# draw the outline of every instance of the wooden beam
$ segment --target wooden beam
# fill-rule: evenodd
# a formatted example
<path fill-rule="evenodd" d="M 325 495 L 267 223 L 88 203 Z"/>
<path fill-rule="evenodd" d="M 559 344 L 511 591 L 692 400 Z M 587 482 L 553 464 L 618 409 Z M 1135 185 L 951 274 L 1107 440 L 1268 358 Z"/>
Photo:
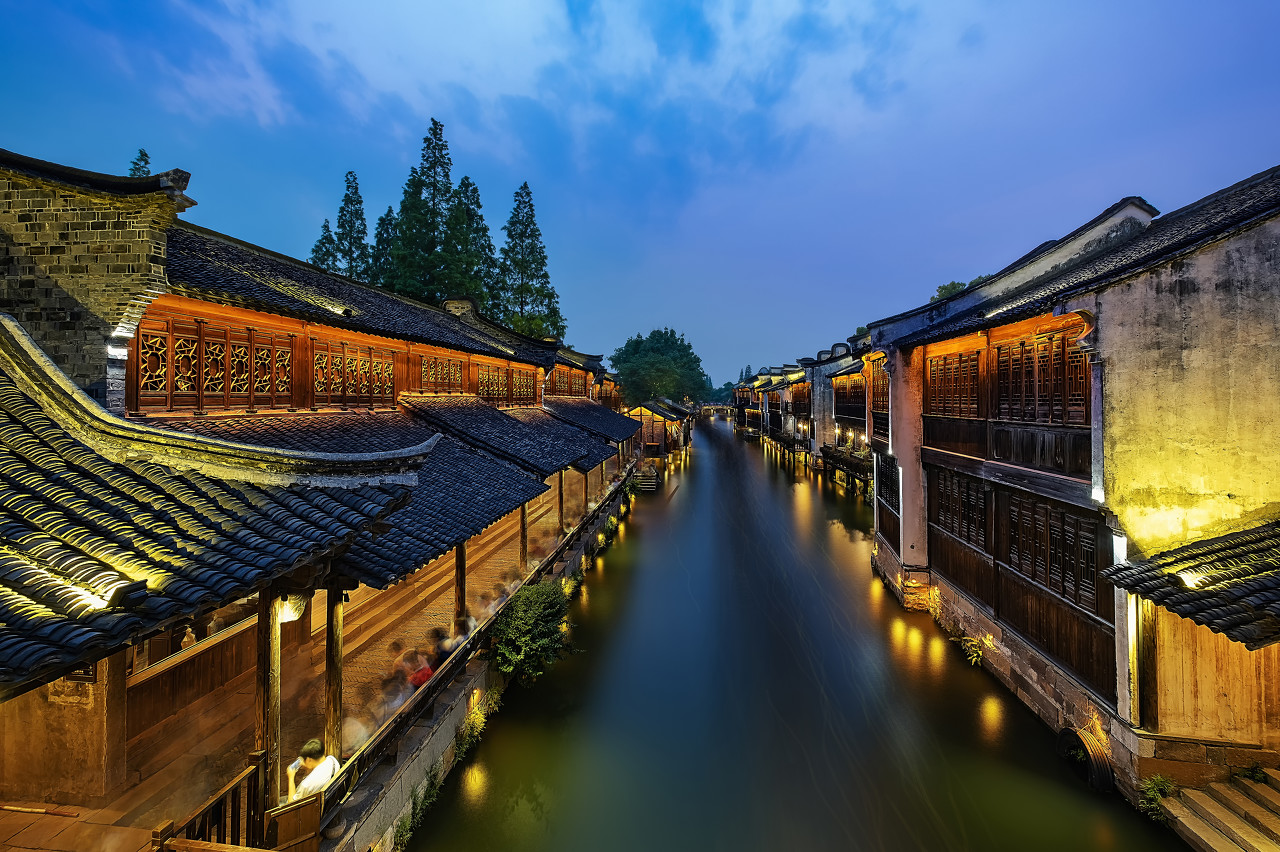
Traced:
<path fill-rule="evenodd" d="M 340 756 L 342 752 L 341 732 L 343 717 L 342 691 L 343 685 L 343 662 L 344 592 L 336 587 L 327 590 L 326 645 L 325 650 L 326 702 L 325 732 L 324 741 L 326 754 Z"/>
<path fill-rule="evenodd" d="M 262 787 L 266 807 L 276 807 L 281 794 L 280 733 L 281 644 L 280 637 L 280 617 L 283 605 L 278 592 L 268 587 L 259 593 L 259 608 L 257 630 L 257 654 L 255 708 L 255 749 L 266 752 L 266 776 Z"/>
<path fill-rule="evenodd" d="M 467 593 L 466 588 L 467 546 L 465 542 L 455 547 L 455 601 L 454 614 L 455 620 L 464 618 L 466 614 Z"/>
<path fill-rule="evenodd" d="M 562 468 L 558 474 L 558 514 L 557 512 L 558 522 L 557 537 L 562 533 L 564 525 L 564 471 Z"/>
<path fill-rule="evenodd" d="M 519 572 L 522 577 L 528 572 L 528 503 L 521 503 L 520 510 Z"/>

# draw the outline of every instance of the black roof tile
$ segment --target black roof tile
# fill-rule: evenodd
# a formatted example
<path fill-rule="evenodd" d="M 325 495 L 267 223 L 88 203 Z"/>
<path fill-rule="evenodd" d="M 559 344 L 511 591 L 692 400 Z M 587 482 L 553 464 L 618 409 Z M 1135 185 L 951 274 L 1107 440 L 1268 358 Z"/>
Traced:
<path fill-rule="evenodd" d="M 401 394 L 401 403 L 411 411 L 445 432 L 545 477 L 569 466 L 584 456 L 582 451 L 561 441 L 547 431 L 525 424 L 474 396 L 439 396 L 406 394 Z"/>
<path fill-rule="evenodd" d="M 616 450 L 609 444 L 601 441 L 587 432 L 555 417 L 544 409 L 538 408 L 527 407 L 521 408 L 507 409 L 505 413 L 526 424 L 545 431 L 566 446 L 583 453 L 582 457 L 573 466 L 581 471 L 589 471 L 616 455 Z"/>
<path fill-rule="evenodd" d="M 1280 522 L 1271 522 L 1247 530 L 1198 541 L 1160 553 L 1148 559 L 1121 562 L 1103 571 L 1103 575 L 1114 584 L 1255 650 L 1280 641 Z"/>
<path fill-rule="evenodd" d="M 392 530 L 373 537 L 362 537 L 334 564 L 335 570 L 368 585 L 384 589 L 475 535 L 548 489 L 546 485 L 521 469 L 470 446 L 457 438 L 446 435 L 427 457 L 409 505 L 391 517 Z"/>
<path fill-rule="evenodd" d="M 392 294 L 297 261 L 184 222 L 168 228 L 166 272 L 172 291 L 178 295 L 261 310 L 333 326 L 398 339 L 440 345 L 468 352 L 515 359 L 516 349 L 445 311 Z"/>
<path fill-rule="evenodd" d="M 335 551 L 408 501 L 411 490 L 403 485 L 365 486 L 355 489 L 256 485 L 171 469 L 146 461 L 113 463 L 74 439 L 16 386 L 6 373 L 0 372 L 0 692 L 59 676 L 83 661 L 100 657 L 161 627 L 174 618 L 188 616 L 247 595 L 296 567 Z M 110 605 L 115 594 L 138 580 L 148 583 L 144 592 L 125 606 Z"/>
<path fill-rule="evenodd" d="M 633 436 L 641 426 L 639 421 L 616 412 L 592 400 L 580 397 L 545 396 L 543 401 L 545 409 L 558 418 L 580 428 L 614 442 L 621 442 Z"/>
<path fill-rule="evenodd" d="M 218 439 L 298 451 L 335 453 L 354 452 L 376 452 L 410 448 L 429 440 L 438 430 L 412 414 L 399 411 L 371 412 L 354 410 L 345 412 L 297 413 L 284 415 L 201 418 L 147 419 L 151 425 Z"/>

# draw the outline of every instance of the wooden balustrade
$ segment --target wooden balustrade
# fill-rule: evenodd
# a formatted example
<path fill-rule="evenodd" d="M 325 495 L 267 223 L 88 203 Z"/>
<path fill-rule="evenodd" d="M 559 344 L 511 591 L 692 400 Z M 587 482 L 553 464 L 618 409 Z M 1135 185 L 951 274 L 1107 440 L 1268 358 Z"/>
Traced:
<path fill-rule="evenodd" d="M 990 557 L 959 540 L 931 523 L 928 530 L 929 564 L 932 571 L 944 577 L 951 583 L 959 587 L 994 611 L 998 605 L 998 587 L 995 565 Z"/>
<path fill-rule="evenodd" d="M 157 851 L 164 850 L 196 849 L 200 847 L 165 844 L 174 839 L 256 848 L 261 846 L 264 808 L 263 783 L 266 770 L 266 751 L 255 751 L 250 756 L 249 765 L 232 779 L 178 826 L 170 821 L 153 831 L 152 849 Z"/>
<path fill-rule="evenodd" d="M 876 502 L 876 529 L 895 554 L 900 553 L 900 519 L 890 508 L 881 501 Z"/>

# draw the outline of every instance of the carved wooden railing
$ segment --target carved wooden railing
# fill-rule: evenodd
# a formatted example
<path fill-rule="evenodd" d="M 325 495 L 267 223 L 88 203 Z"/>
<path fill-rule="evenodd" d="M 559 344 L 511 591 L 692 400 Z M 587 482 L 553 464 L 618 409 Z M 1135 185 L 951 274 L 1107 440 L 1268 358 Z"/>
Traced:
<path fill-rule="evenodd" d="M 222 844 L 234 847 L 258 847 L 262 845 L 263 808 L 264 798 L 262 794 L 266 768 L 266 751 L 256 751 L 251 754 L 248 766 L 226 784 L 198 809 L 177 826 L 170 820 L 153 831 L 152 847 L 155 851 L 197 848 L 172 844 L 175 839 Z"/>

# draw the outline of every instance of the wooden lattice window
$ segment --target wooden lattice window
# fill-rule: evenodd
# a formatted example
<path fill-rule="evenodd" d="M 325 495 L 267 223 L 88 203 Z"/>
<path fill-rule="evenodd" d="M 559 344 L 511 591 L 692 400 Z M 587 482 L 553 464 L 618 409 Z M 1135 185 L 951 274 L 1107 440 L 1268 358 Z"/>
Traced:
<path fill-rule="evenodd" d="M 536 404 L 536 375 L 534 371 L 516 368 L 512 368 L 511 372 L 512 394 L 512 400 L 514 404 L 527 406 Z"/>
<path fill-rule="evenodd" d="M 478 374 L 477 395 L 492 403 L 505 403 L 507 399 L 507 377 L 505 368 L 482 364 L 478 368 Z"/>
<path fill-rule="evenodd" d="M 1028 579 L 1088 611 L 1105 616 L 1105 602 L 1100 601 L 1098 591 L 1099 532 L 1104 529 L 1096 516 L 1091 517 L 1062 505 L 1024 494 L 1010 493 L 1007 497 L 1007 544 L 1001 558 Z"/>
<path fill-rule="evenodd" d="M 394 353 L 375 348 L 330 340 L 313 340 L 312 374 L 314 407 L 337 406 L 389 406 L 395 403 Z"/>
<path fill-rule="evenodd" d="M 423 356 L 421 366 L 422 390 L 428 392 L 462 392 L 464 388 L 464 381 L 465 369 L 462 360 L 432 356 Z"/>
<path fill-rule="evenodd" d="M 294 335 L 265 331 L 249 327 L 235 327 L 188 317 L 152 318 L 142 320 L 132 349 L 131 380 L 138 411 L 182 410 L 296 408 L 294 384 Z"/>
<path fill-rule="evenodd" d="M 586 375 L 582 372 L 575 370 L 570 373 L 569 392 L 570 396 L 583 397 L 587 396 L 586 381 Z"/>
<path fill-rule="evenodd" d="M 927 360 L 927 381 L 926 414 L 960 418 L 976 418 L 980 416 L 980 350 L 932 357 Z"/>
<path fill-rule="evenodd" d="M 900 512 L 900 473 L 895 457 L 881 454 L 876 454 L 875 481 L 877 501 L 886 505 L 896 513 Z"/>
<path fill-rule="evenodd" d="M 885 367 L 884 358 L 871 362 L 871 408 L 873 413 L 889 413 L 889 397 L 890 377 Z"/>
<path fill-rule="evenodd" d="M 997 419 L 1048 424 L 1089 425 L 1090 369 L 1087 358 L 1075 341 L 1078 330 L 1033 336 L 995 346 L 996 394 L 995 414 Z"/>
<path fill-rule="evenodd" d="M 931 469 L 930 485 L 934 492 L 930 502 L 931 522 L 948 533 L 980 550 L 985 550 L 987 543 L 987 506 L 986 493 L 981 481 L 969 476 L 942 469 Z"/>

